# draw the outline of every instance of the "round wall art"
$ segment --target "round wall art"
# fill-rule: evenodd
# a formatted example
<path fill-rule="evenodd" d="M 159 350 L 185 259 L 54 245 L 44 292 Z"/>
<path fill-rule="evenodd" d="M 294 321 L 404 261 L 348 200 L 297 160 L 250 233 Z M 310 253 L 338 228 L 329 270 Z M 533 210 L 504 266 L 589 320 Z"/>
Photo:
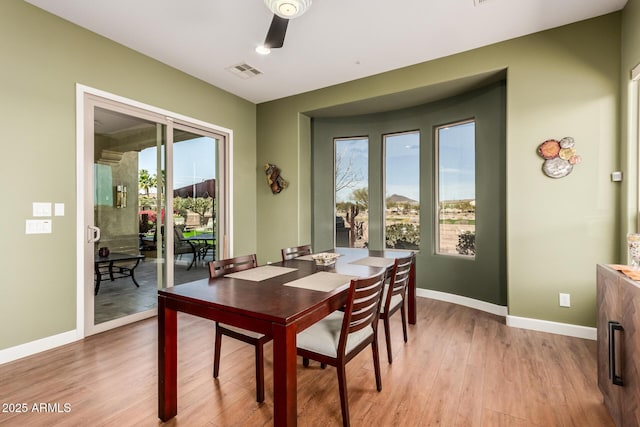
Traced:
<path fill-rule="evenodd" d="M 538 146 L 537 151 L 538 155 L 545 159 L 542 168 L 545 175 L 552 178 L 561 178 L 566 176 L 573 171 L 573 166 L 581 162 L 581 158 L 577 153 L 575 147 L 575 140 L 571 137 L 565 137 L 560 140 L 550 139 L 543 142 Z"/>

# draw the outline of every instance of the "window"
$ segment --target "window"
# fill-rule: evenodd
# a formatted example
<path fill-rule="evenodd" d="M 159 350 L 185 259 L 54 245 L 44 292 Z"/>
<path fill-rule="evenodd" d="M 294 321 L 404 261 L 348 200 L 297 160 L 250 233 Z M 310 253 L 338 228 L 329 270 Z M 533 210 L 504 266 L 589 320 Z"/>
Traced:
<path fill-rule="evenodd" d="M 406 249 L 419 249 L 420 241 L 420 210 L 419 201 L 420 179 L 420 132 L 408 132 L 404 133 L 384 135 L 385 189 L 385 210 L 384 214 L 385 226 L 385 248 Z"/>
<path fill-rule="evenodd" d="M 335 186 L 335 246 L 340 247 L 366 247 L 368 239 L 368 138 L 351 138 L 349 139 L 336 139 L 334 160 L 335 168 L 334 182 Z"/>
<path fill-rule="evenodd" d="M 475 121 L 471 120 L 446 125 L 436 128 L 436 211 L 436 254 L 459 255 L 474 257 L 476 252 L 475 215 L 476 208 L 475 187 L 476 176 L 475 171 Z"/>

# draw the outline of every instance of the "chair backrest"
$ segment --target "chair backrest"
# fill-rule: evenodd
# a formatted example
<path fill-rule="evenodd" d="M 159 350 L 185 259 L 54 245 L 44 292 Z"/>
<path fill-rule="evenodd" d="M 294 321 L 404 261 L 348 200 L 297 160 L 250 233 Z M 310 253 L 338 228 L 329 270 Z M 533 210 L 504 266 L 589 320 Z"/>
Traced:
<path fill-rule="evenodd" d="M 366 278 L 352 280 L 350 286 L 345 307 L 340 339 L 338 346 L 338 354 L 345 354 L 349 335 L 368 327 L 373 328 L 373 337 L 376 333 L 380 307 L 382 290 L 384 285 L 386 271 L 381 271 L 379 274 Z"/>
<path fill-rule="evenodd" d="M 176 225 L 174 225 L 174 239 L 176 242 L 180 242 L 185 240 L 183 232 L 184 228 L 184 226 Z"/>
<path fill-rule="evenodd" d="M 285 248 L 281 250 L 282 261 L 290 260 L 301 256 L 308 255 L 312 253 L 311 245 L 304 245 L 293 247 Z"/>
<path fill-rule="evenodd" d="M 412 252 L 410 256 L 402 258 L 396 258 L 392 270 L 393 272 L 389 283 L 389 287 L 386 295 L 386 299 L 382 303 L 385 311 L 389 310 L 393 296 L 400 295 L 403 301 L 405 300 L 407 286 L 409 282 L 411 269 L 415 261 L 415 254 Z"/>
<path fill-rule="evenodd" d="M 256 254 L 251 254 L 232 258 L 210 261 L 209 264 L 210 278 L 217 278 L 232 273 L 257 267 L 257 259 Z"/>

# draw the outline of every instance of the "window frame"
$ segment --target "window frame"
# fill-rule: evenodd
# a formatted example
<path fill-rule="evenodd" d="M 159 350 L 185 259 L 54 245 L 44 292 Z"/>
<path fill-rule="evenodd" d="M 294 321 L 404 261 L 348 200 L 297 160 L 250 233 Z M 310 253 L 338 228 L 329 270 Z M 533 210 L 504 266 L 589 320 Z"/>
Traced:
<path fill-rule="evenodd" d="M 334 244 L 333 247 L 344 247 L 351 248 L 350 242 L 348 246 L 338 246 L 337 237 L 337 230 L 335 218 L 338 216 L 337 207 L 337 193 L 336 189 L 337 165 L 337 146 L 340 141 L 354 141 L 361 140 L 366 141 L 367 149 L 367 161 L 366 172 L 367 192 L 369 189 L 369 177 L 370 173 L 369 168 L 370 138 L 368 135 L 355 135 L 357 136 L 335 137 L 333 139 L 333 218 L 333 240 Z M 368 218 L 366 222 L 370 222 Z M 370 198 L 368 202 L 370 204 Z"/>
<path fill-rule="evenodd" d="M 382 173 L 382 232 L 382 243 L 384 250 L 390 250 L 395 249 L 386 247 L 387 214 L 386 216 L 387 204 L 387 198 L 386 194 L 387 190 L 387 138 L 397 136 L 412 134 L 416 134 L 418 138 L 418 198 L 420 195 L 420 187 L 421 179 L 420 160 L 422 144 L 421 139 L 422 135 L 420 129 L 392 132 L 382 134 L 382 157 L 381 161 Z M 418 199 L 418 220 L 419 232 L 422 233 L 421 222 L 421 209 L 420 199 Z M 422 240 L 420 240 L 421 243 L 415 251 L 418 252 L 422 246 Z"/>
<path fill-rule="evenodd" d="M 433 171 L 434 195 L 434 203 L 433 207 L 434 211 L 434 230 L 433 234 L 434 254 L 438 256 L 442 256 L 462 258 L 471 260 L 475 260 L 477 254 L 467 255 L 456 253 L 447 253 L 441 252 L 440 243 L 440 151 L 440 141 L 439 132 L 441 129 L 473 123 L 474 123 L 474 165 L 477 157 L 475 129 L 477 129 L 477 121 L 475 117 L 465 119 L 458 120 L 441 124 L 434 127 L 433 137 L 434 145 Z M 476 188 L 477 180 L 477 167 L 474 167 L 474 200 L 477 200 Z"/>

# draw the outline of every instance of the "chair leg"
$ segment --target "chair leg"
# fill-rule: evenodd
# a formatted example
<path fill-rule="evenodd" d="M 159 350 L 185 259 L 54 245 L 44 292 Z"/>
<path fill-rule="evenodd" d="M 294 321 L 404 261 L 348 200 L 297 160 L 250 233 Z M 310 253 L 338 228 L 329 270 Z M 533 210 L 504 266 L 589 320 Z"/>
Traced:
<path fill-rule="evenodd" d="M 222 335 L 218 328 L 217 322 L 216 325 L 215 341 L 214 350 L 214 358 L 213 375 L 214 379 L 218 377 L 219 371 L 221 347 L 221 343 Z"/>
<path fill-rule="evenodd" d="M 381 375 L 379 359 L 379 353 L 378 348 L 377 341 L 375 338 L 372 344 L 372 348 L 374 367 L 376 382 L 376 387 L 377 391 L 381 391 L 382 387 L 381 379 Z"/>
<path fill-rule="evenodd" d="M 263 347 L 262 343 L 258 343 L 255 347 L 256 378 L 256 399 L 258 403 L 264 402 L 264 368 Z"/>
<path fill-rule="evenodd" d="M 388 357 L 388 361 L 391 365 L 392 361 L 392 352 L 391 345 L 390 328 L 390 324 L 388 316 L 385 316 L 383 320 L 384 324 L 384 328 L 386 341 L 386 345 Z"/>
<path fill-rule="evenodd" d="M 191 262 L 188 268 L 187 269 L 187 270 L 191 270 L 189 269 L 192 268 L 196 261 L 196 254 L 194 249 L 193 256 L 193 257 Z"/>
<path fill-rule="evenodd" d="M 401 312 L 402 324 L 404 340 L 405 344 L 408 341 L 407 330 L 406 314 L 405 311 L 404 302 L 400 310 Z"/>
<path fill-rule="evenodd" d="M 303 357 L 303 365 L 304 367 L 308 367 L 309 365 L 309 359 L 305 357 Z"/>
<path fill-rule="evenodd" d="M 343 424 L 344 427 L 350 427 L 350 419 L 349 414 L 348 401 L 346 379 L 346 371 L 344 363 L 336 366 L 337 370 L 340 398 L 342 414 Z"/>

